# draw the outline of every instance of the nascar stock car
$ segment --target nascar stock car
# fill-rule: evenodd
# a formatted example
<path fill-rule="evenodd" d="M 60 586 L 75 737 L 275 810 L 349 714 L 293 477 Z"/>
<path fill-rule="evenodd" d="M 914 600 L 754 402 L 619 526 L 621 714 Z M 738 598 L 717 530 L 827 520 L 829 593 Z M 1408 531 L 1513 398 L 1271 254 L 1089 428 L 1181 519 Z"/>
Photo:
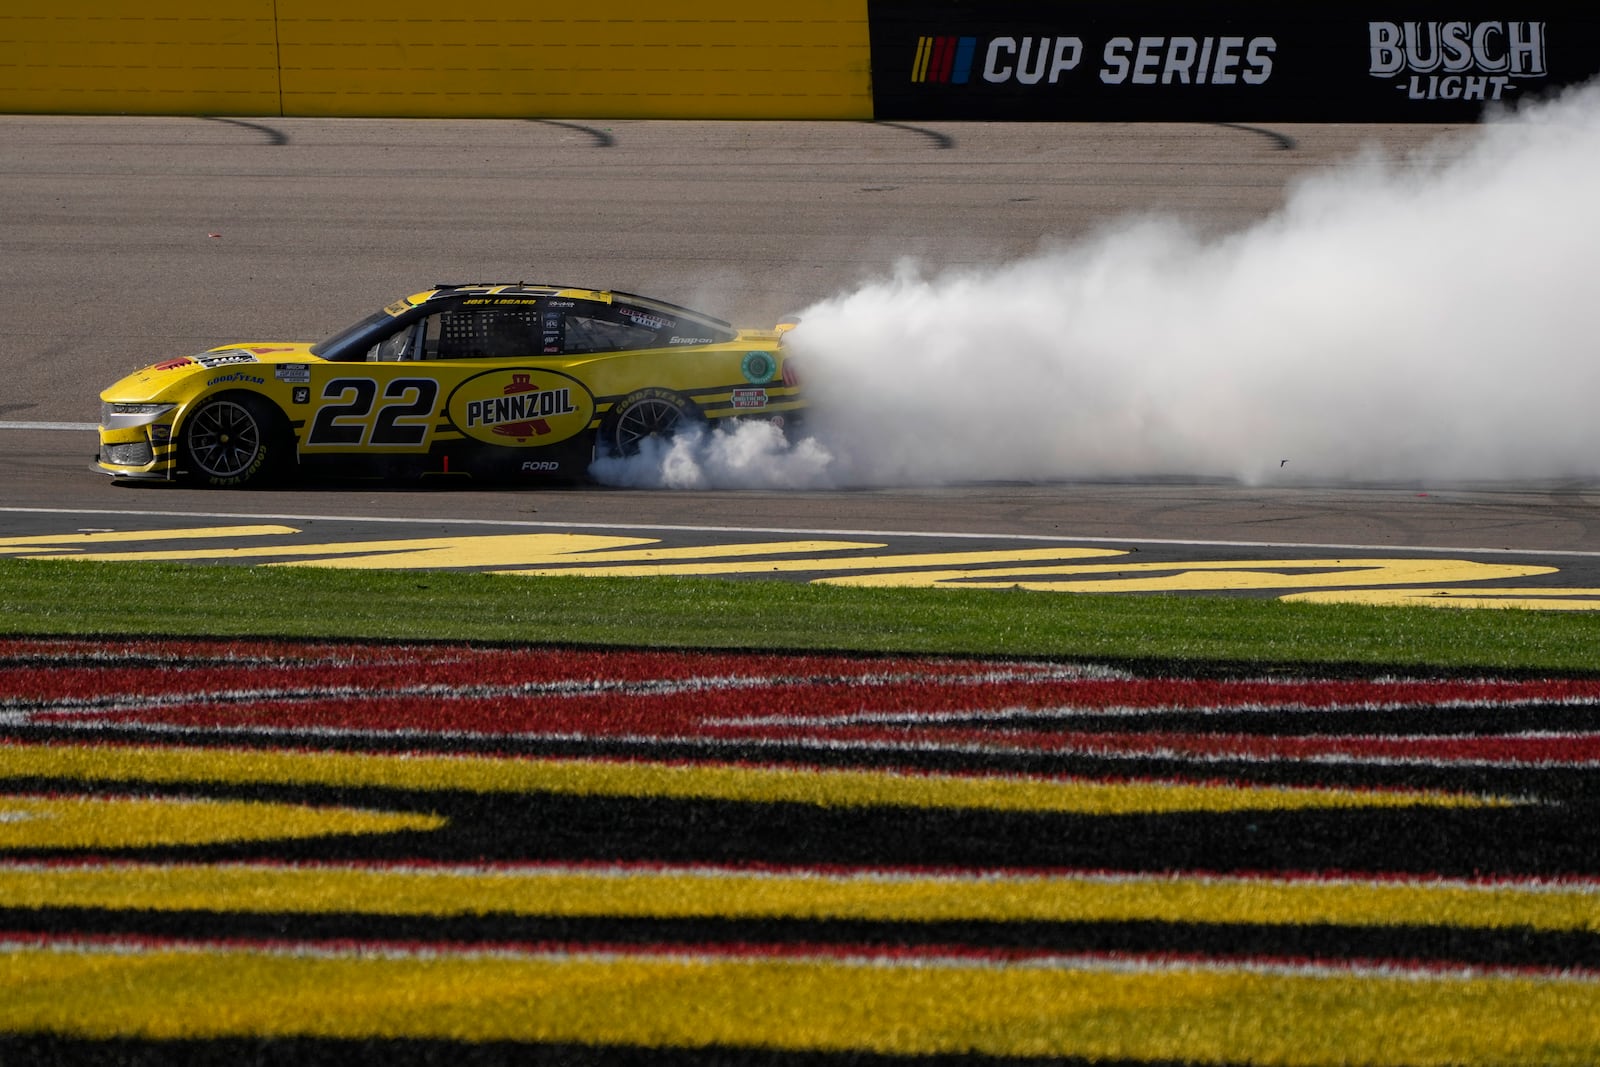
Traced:
<path fill-rule="evenodd" d="M 236 343 L 160 362 L 132 373 L 103 391 L 96 468 L 118 480 L 159 479 L 214 486 L 254 486 L 299 472 L 396 479 L 449 474 L 496 480 L 580 480 L 597 455 L 631 455 L 650 437 L 667 437 L 691 424 L 757 417 L 782 424 L 805 407 L 781 348 L 789 322 L 765 331 L 737 330 L 727 322 L 680 306 L 623 292 L 518 284 L 442 284 L 399 300 L 318 343 Z"/>

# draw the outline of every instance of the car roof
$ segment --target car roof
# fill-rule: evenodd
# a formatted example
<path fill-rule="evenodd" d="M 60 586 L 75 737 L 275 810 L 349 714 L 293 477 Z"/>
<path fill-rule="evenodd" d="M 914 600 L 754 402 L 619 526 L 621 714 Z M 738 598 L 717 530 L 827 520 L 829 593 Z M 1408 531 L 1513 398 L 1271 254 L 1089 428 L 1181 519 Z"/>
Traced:
<path fill-rule="evenodd" d="M 610 303 L 619 300 L 656 310 L 694 318 L 733 330 L 732 324 L 704 312 L 661 300 L 619 290 L 608 290 L 519 281 L 512 283 L 436 283 L 431 289 L 412 295 L 408 301 L 415 307 L 432 301 L 452 299 L 463 296 L 483 296 L 507 299 L 524 299 L 553 296 L 561 296 Z"/>

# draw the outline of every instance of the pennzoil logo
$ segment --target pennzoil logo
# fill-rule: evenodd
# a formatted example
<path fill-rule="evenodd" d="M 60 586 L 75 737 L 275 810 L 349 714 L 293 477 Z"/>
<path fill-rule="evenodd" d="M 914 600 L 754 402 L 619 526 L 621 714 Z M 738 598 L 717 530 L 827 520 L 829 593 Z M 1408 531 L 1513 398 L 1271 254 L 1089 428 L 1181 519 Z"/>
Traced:
<path fill-rule="evenodd" d="M 215 369 L 219 367 L 242 364 L 251 364 L 259 362 L 259 358 L 250 351 L 238 349 L 220 351 L 200 354 L 193 357 L 194 362 L 207 369 Z"/>
<path fill-rule="evenodd" d="M 453 391 L 446 406 L 451 423 L 467 436 L 484 443 L 513 447 L 536 447 L 565 440 L 586 429 L 594 417 L 594 399 L 580 381 L 558 372 L 525 368 L 490 371 L 468 379 Z"/>

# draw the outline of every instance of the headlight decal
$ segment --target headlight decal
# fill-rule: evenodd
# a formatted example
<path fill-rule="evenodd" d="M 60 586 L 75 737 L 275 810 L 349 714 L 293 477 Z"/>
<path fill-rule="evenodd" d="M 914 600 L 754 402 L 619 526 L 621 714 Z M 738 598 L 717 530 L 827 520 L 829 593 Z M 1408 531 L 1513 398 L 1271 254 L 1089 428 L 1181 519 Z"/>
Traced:
<path fill-rule="evenodd" d="M 110 430 L 127 429 L 151 424 L 174 410 L 177 405 L 170 403 L 135 402 L 103 402 L 100 423 L 103 428 Z"/>

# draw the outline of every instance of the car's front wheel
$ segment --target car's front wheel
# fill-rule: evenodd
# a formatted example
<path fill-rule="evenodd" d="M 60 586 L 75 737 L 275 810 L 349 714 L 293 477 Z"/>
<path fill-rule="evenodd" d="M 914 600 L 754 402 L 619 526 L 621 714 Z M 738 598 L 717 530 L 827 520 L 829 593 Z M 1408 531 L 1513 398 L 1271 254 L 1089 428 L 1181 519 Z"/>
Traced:
<path fill-rule="evenodd" d="M 181 435 L 182 461 L 184 470 L 191 481 L 204 485 L 240 487 L 267 483 L 283 469 L 288 450 L 286 436 L 279 429 L 280 420 L 270 405 L 256 397 L 232 395 L 213 398 L 202 403 L 185 421 Z"/>

